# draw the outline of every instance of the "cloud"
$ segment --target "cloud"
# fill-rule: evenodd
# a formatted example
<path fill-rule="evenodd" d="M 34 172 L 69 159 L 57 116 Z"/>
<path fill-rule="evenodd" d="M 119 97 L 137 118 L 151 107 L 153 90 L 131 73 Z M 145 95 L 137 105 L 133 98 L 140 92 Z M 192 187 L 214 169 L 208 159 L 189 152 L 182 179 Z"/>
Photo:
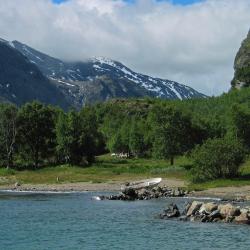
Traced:
<path fill-rule="evenodd" d="M 177 81 L 191 86 L 198 90 L 210 95 L 217 95 L 229 89 L 231 80 L 233 76 L 233 63 L 236 52 L 249 29 L 250 19 L 250 0 L 210 0 L 186 6 L 174 5 L 169 2 L 152 0 L 138 0 L 133 4 L 118 0 L 70 0 L 59 5 L 53 3 L 49 0 L 21 0 L 14 0 L 8 1 L 0 0 L 0 37 L 10 40 L 19 40 L 51 55 L 68 60 L 82 60 L 94 56 L 105 56 L 122 62 L 134 70 L 140 72 Z"/>

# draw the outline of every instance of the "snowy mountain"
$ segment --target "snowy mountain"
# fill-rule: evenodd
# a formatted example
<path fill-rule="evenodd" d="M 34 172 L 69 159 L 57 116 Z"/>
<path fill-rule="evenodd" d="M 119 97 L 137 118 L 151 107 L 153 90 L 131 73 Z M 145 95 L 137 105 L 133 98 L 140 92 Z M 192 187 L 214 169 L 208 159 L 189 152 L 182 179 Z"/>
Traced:
<path fill-rule="evenodd" d="M 144 97 L 145 96 L 156 97 L 166 99 L 178 99 L 201 98 L 205 97 L 204 95 L 187 86 L 178 83 L 173 81 L 160 79 L 137 73 L 133 71 L 121 63 L 116 61 L 101 57 L 92 58 L 83 62 L 65 62 L 40 52 L 28 46 L 17 41 L 8 42 L 8 45 L 16 49 L 29 59 L 29 61 L 37 66 L 46 77 L 62 91 L 68 102 L 79 108 L 87 103 L 91 103 L 103 101 L 113 98 Z"/>

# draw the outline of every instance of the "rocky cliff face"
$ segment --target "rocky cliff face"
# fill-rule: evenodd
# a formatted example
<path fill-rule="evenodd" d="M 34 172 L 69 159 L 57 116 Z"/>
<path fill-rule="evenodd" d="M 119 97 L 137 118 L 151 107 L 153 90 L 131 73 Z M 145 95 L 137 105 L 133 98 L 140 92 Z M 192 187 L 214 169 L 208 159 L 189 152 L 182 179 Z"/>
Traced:
<path fill-rule="evenodd" d="M 232 87 L 240 89 L 238 88 L 246 87 L 250 86 L 250 30 L 247 37 L 244 41 L 243 40 L 241 47 L 236 56 L 234 65 L 235 73 L 234 78 L 232 81 Z"/>

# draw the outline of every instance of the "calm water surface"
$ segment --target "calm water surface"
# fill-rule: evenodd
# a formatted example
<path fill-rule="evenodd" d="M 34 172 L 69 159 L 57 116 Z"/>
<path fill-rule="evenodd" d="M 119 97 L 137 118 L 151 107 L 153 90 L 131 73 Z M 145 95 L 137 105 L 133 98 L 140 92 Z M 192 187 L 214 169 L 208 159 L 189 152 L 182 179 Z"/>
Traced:
<path fill-rule="evenodd" d="M 164 249 L 168 250 L 181 249 L 204 250 L 209 249 L 229 249 L 246 250 L 250 249 L 250 226 L 242 226 L 222 224 L 207 224 L 173 221 L 168 221 L 156 219 L 155 215 L 162 211 L 166 205 L 173 201 L 180 205 L 184 205 L 185 199 L 168 199 L 133 202 L 111 201 L 95 201 L 90 198 L 98 193 L 60 194 L 10 194 L 0 193 L 0 249 L 22 249 L 26 250 L 55 249 L 87 249 L 91 250 L 104 249 L 141 249 L 145 250 L 150 249 Z"/>

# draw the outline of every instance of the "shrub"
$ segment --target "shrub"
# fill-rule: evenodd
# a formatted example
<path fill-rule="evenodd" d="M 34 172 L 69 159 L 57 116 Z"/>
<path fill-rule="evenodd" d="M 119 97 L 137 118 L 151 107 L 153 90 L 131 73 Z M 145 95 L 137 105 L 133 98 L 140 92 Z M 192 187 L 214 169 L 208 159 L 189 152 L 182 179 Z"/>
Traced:
<path fill-rule="evenodd" d="M 207 140 L 204 144 L 195 148 L 190 156 L 192 157 L 194 166 L 192 170 L 192 176 L 194 182 L 201 182 L 215 179 L 220 178 L 230 178 L 237 177 L 239 171 L 239 167 L 244 161 L 246 153 L 245 149 L 241 142 L 235 139 L 231 138 L 222 138 L 218 139 L 211 139 Z"/>

